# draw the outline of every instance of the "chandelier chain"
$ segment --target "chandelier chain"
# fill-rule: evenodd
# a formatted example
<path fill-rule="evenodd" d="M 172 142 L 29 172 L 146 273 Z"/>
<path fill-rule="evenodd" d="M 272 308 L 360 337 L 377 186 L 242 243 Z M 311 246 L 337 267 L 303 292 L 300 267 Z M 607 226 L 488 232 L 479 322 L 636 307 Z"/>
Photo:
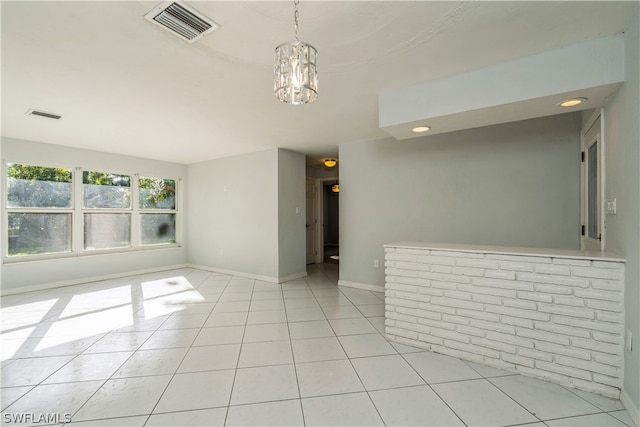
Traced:
<path fill-rule="evenodd" d="M 298 34 L 298 10 L 299 0 L 294 0 L 294 6 L 295 10 L 294 12 L 295 32 L 295 40 L 298 41 L 299 41 Z"/>

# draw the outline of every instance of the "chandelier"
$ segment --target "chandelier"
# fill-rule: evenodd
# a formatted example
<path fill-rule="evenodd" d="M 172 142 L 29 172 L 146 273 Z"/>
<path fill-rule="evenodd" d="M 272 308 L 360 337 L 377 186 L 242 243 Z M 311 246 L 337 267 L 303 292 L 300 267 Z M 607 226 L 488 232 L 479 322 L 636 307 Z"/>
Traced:
<path fill-rule="evenodd" d="M 295 41 L 281 44 L 275 48 L 274 63 L 274 93 L 276 98 L 282 102 L 295 105 L 313 102 L 317 98 L 318 92 L 317 65 L 317 50 L 309 44 L 298 41 L 298 8 L 299 0 L 294 0 Z"/>

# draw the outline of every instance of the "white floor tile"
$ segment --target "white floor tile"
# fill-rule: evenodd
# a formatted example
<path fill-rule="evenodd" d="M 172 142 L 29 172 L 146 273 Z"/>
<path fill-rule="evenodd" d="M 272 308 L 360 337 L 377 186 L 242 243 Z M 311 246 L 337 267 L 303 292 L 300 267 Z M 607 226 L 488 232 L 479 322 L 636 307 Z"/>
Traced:
<path fill-rule="evenodd" d="M 365 335 L 356 335 L 344 336 L 338 337 L 341 343 L 348 356 L 352 358 L 375 356 L 382 355 L 397 354 L 394 348 L 379 334 L 369 334 Z"/>
<path fill-rule="evenodd" d="M 628 410 L 620 410 L 618 411 L 613 411 L 608 414 L 612 416 L 625 424 L 630 427 L 634 427 L 635 425 L 631 417 L 627 411 Z"/>
<path fill-rule="evenodd" d="M 314 297 L 307 298 L 301 298 L 287 299 L 283 301 L 287 309 L 304 308 L 312 308 L 316 309 L 320 308 L 320 306 Z"/>
<path fill-rule="evenodd" d="M 318 320 L 320 321 L 294 322 L 289 323 L 290 336 L 292 340 L 308 338 L 331 337 L 335 335 L 328 321 L 324 320 Z"/>
<path fill-rule="evenodd" d="M 607 412 L 621 410 L 625 409 L 623 404 L 618 400 L 613 399 L 593 393 L 575 389 L 567 389 L 567 390 L 580 397 L 602 410 Z"/>
<path fill-rule="evenodd" d="M 229 344 L 238 344 L 242 342 L 245 328 L 244 326 L 225 326 L 221 327 L 207 327 L 201 329 L 193 344 L 195 346 Z"/>
<path fill-rule="evenodd" d="M 106 382 L 87 402 L 73 417 L 74 421 L 141 415 L 150 414 L 171 378 L 170 375 L 142 377 L 119 379 L 112 379 Z"/>
<path fill-rule="evenodd" d="M 204 324 L 207 319 L 208 314 L 180 314 L 176 313 L 169 317 L 159 328 L 160 330 L 175 329 L 180 329 L 201 328 Z"/>
<path fill-rule="evenodd" d="M 274 365 L 283 365 L 293 363 L 293 359 L 290 341 L 273 341 L 267 342 L 243 343 L 238 364 L 238 368 L 243 368 Z"/>
<path fill-rule="evenodd" d="M 325 316 L 320 308 L 287 308 L 286 312 L 288 321 L 291 322 L 311 321 L 316 320 L 324 320 Z"/>
<path fill-rule="evenodd" d="M 268 299 L 262 300 L 258 299 L 252 299 L 250 307 L 250 311 L 264 311 L 285 310 L 285 305 L 284 300 L 280 299 Z"/>
<path fill-rule="evenodd" d="M 484 365 L 468 361 L 463 362 L 470 367 L 475 371 L 485 378 L 491 378 L 505 376 L 514 375 L 518 374 L 515 372 L 502 369 L 499 369 Z"/>
<path fill-rule="evenodd" d="M 544 421 L 550 419 L 583 415 L 601 412 L 601 410 L 560 386 L 532 378 L 517 375 L 489 379 L 492 383 L 540 419 Z"/>
<path fill-rule="evenodd" d="M 378 332 L 384 336 L 385 334 L 385 318 L 383 317 L 368 317 L 367 320 L 375 327 Z"/>
<path fill-rule="evenodd" d="M 364 385 L 367 390 L 375 390 L 426 384 L 423 380 L 400 355 L 389 355 L 354 359 L 351 361 Z"/>
<path fill-rule="evenodd" d="M 238 369 L 236 372 L 236 377 L 231 398 L 231 405 L 266 402 L 299 398 L 298 388 L 296 376 L 293 365 L 280 365 L 274 366 Z"/>
<path fill-rule="evenodd" d="M 287 322 L 287 318 L 284 310 L 267 310 L 263 311 L 250 311 L 247 321 L 247 325 L 266 324 L 271 323 L 282 323 Z"/>
<path fill-rule="evenodd" d="M 429 384 L 482 378 L 483 377 L 459 359 L 448 356 L 427 351 L 417 353 L 413 353 L 402 355 L 405 359 L 420 375 Z"/>
<path fill-rule="evenodd" d="M 140 350 L 144 350 L 168 348 L 188 347 L 192 345 L 200 329 L 181 329 L 179 330 L 159 330 L 155 332 L 151 336 L 140 348 Z"/>
<path fill-rule="evenodd" d="M 156 414 L 152 414 L 144 426 L 147 427 L 164 427 L 187 426 L 196 427 L 219 426 L 224 425 L 226 413 L 226 408 L 217 408 L 213 409 L 208 409 L 185 411 Z"/>
<path fill-rule="evenodd" d="M 291 343 L 295 360 L 296 363 L 305 362 L 324 361 L 329 360 L 346 359 L 347 357 L 336 337 L 326 337 L 322 338 L 316 338 L 293 340 Z"/>
<path fill-rule="evenodd" d="M 363 305 L 376 304 L 380 304 L 381 302 L 379 298 L 369 293 L 369 295 L 347 295 L 347 296 L 351 302 L 355 305 Z"/>
<path fill-rule="evenodd" d="M 169 349 L 140 350 L 134 353 L 113 375 L 114 378 L 118 378 L 140 376 L 165 375 L 175 373 L 182 360 L 187 352 L 188 348 L 173 348 Z M 115 356 L 120 353 L 114 353 Z"/>
<path fill-rule="evenodd" d="M 108 334 L 94 344 L 86 350 L 86 353 L 107 353 L 119 351 L 134 351 L 141 347 L 153 333 L 149 331 L 143 331 L 139 332 L 115 332 Z"/>
<path fill-rule="evenodd" d="M 19 387 L 14 387 L 2 388 L 0 391 L 1 404 L 0 405 L 0 411 L 2 411 L 23 396 L 34 387 L 32 386 L 23 386 Z"/>
<path fill-rule="evenodd" d="M 304 298 L 309 298 L 314 297 L 314 296 L 310 289 L 293 290 L 289 289 L 285 289 L 284 288 L 283 293 L 285 299 Z"/>
<path fill-rule="evenodd" d="M 253 342 L 276 341 L 285 340 L 289 340 L 289 329 L 286 323 L 272 323 L 274 324 L 254 325 L 247 325 L 244 334 L 243 342 L 248 343 Z"/>
<path fill-rule="evenodd" d="M 87 421 L 76 421 L 72 417 L 72 424 L 65 424 L 65 426 L 82 427 L 140 427 L 145 426 L 148 416 L 144 416 L 124 417 L 103 419 Z"/>
<path fill-rule="evenodd" d="M 246 312 L 249 310 L 250 302 L 249 300 L 245 301 L 236 301 L 218 302 L 211 313 L 223 313 L 242 312 Z"/>
<path fill-rule="evenodd" d="M 222 345 L 193 347 L 189 349 L 177 372 L 181 373 L 230 369 L 234 369 L 237 367 L 240 350 L 240 344 L 231 344 L 229 345 Z"/>
<path fill-rule="evenodd" d="M 283 294 L 281 290 L 277 290 L 273 291 L 268 291 L 254 292 L 252 296 L 252 306 L 253 302 L 266 300 L 264 301 L 275 300 L 280 301 L 284 303 L 283 298 Z"/>
<path fill-rule="evenodd" d="M 342 295 L 335 296 L 329 296 L 317 297 L 318 302 L 323 308 L 327 307 L 344 306 L 349 306 L 354 307 L 353 303 L 346 297 Z"/>
<path fill-rule="evenodd" d="M 246 324 L 247 320 L 248 313 L 244 312 L 239 312 L 235 313 L 211 313 L 208 318 L 203 327 L 235 326 L 241 326 Z"/>
<path fill-rule="evenodd" d="M 328 319 L 340 319 L 359 318 L 364 319 L 362 313 L 354 306 L 336 306 L 334 307 L 323 307 L 323 311 Z"/>
<path fill-rule="evenodd" d="M 78 356 L 63 367 L 47 379 L 44 383 L 55 383 L 94 380 L 107 380 L 135 353 L 131 352 L 115 352 L 113 353 L 83 354 Z"/>
<path fill-rule="evenodd" d="M 383 426 L 384 424 L 371 401 L 366 393 L 353 394 L 308 398 L 302 400 L 303 409 L 306 426 Z"/>
<path fill-rule="evenodd" d="M 385 304 L 368 304 L 366 305 L 358 305 L 357 307 L 360 312 L 366 317 L 380 317 L 385 316 Z"/>
<path fill-rule="evenodd" d="M 224 371 L 216 371 L 192 373 L 176 374 L 172 379 L 162 397 L 155 408 L 154 413 L 170 412 L 228 406 L 234 379 L 234 370 L 226 370 Z"/>
<path fill-rule="evenodd" d="M 448 406 L 427 386 L 413 387 L 374 391 L 369 393 L 371 398 L 387 426 L 431 426 L 435 427 L 446 426 L 465 426 L 462 422 Z"/>
<path fill-rule="evenodd" d="M 218 306 L 226 302 L 249 301 L 252 299 L 252 292 L 238 292 L 224 291 L 218 301 Z"/>
<path fill-rule="evenodd" d="M 36 385 L 43 381 L 52 374 L 72 360 L 74 356 L 59 356 L 55 357 L 34 358 L 24 359 L 20 359 L 2 369 L 1 376 L 2 380 L 1 383 L 2 387 L 11 387 L 31 385 Z"/>
<path fill-rule="evenodd" d="M 499 390 L 485 379 L 436 384 L 432 385 L 433 389 L 462 420 L 466 425 L 487 426 L 503 426 L 536 422 L 540 421 Z"/>
<path fill-rule="evenodd" d="M 424 350 L 425 349 L 420 348 L 393 342 L 390 341 L 390 343 L 400 354 L 413 353 L 423 352 Z"/>
<path fill-rule="evenodd" d="M 375 334 L 377 332 L 373 325 L 366 319 L 361 316 L 359 318 L 341 319 L 330 319 L 329 322 L 337 336 L 347 335 L 368 334 Z"/>
<path fill-rule="evenodd" d="M 625 427 L 625 424 L 605 413 L 598 413 L 600 414 L 587 415 L 575 417 L 560 419 L 545 421 L 545 423 L 550 427 L 573 427 L 577 426 L 584 427 Z"/>
<path fill-rule="evenodd" d="M 231 406 L 228 411 L 226 423 L 227 426 L 300 426 L 304 425 L 302 413 L 301 402 L 298 400 L 290 400 L 255 404 L 236 406 Z"/>
<path fill-rule="evenodd" d="M 348 360 L 337 360 L 333 361 L 328 361 L 296 364 L 300 393 L 302 397 L 308 397 L 364 391 L 363 386 L 351 364 Z"/>

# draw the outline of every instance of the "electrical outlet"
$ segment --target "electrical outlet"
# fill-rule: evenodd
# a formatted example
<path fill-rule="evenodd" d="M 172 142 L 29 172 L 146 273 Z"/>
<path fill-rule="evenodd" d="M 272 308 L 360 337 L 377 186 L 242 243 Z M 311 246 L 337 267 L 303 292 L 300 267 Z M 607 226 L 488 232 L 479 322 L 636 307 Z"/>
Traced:
<path fill-rule="evenodd" d="M 627 351 L 632 351 L 632 338 L 633 336 L 631 331 L 629 330 L 626 331 L 626 335 L 625 346 Z"/>
<path fill-rule="evenodd" d="M 373 263 L 374 268 L 379 268 L 379 260 L 375 259 Z"/>

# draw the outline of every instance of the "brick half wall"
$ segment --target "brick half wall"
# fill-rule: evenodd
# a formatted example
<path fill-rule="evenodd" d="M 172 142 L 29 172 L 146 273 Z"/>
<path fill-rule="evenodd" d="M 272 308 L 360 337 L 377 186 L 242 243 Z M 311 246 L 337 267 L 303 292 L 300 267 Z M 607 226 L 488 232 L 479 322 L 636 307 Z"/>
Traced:
<path fill-rule="evenodd" d="M 475 250 L 467 248 L 463 250 L 424 248 L 396 245 L 385 245 L 386 296 L 385 333 L 390 340 L 502 369 L 508 370 L 619 399 L 623 375 L 624 312 L 623 297 L 625 264 L 623 259 L 598 256 L 590 258 L 584 253 L 573 251 L 577 255 L 553 255 L 517 253 Z"/>

